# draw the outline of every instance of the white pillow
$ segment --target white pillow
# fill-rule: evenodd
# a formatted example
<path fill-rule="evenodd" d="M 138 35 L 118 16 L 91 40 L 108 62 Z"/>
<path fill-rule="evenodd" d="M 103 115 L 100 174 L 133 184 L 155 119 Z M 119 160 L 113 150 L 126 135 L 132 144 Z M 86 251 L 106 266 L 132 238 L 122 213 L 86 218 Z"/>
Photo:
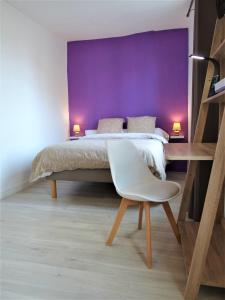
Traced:
<path fill-rule="evenodd" d="M 127 118 L 128 122 L 127 127 L 129 133 L 133 132 L 134 133 L 154 133 L 155 129 L 156 117 L 147 116 L 144 116 L 140 117 L 129 117 Z"/>
<path fill-rule="evenodd" d="M 159 135 L 163 137 L 168 141 L 169 139 L 169 134 L 167 132 L 160 128 L 155 128 L 155 132 L 154 133 Z"/>
<path fill-rule="evenodd" d="M 163 137 L 167 140 L 169 140 L 169 134 L 167 132 L 160 128 L 155 128 L 155 129 L 154 133 L 159 135 Z M 94 130 L 92 129 L 90 130 L 85 130 L 85 135 L 90 135 L 97 134 L 97 130 L 95 128 Z M 127 129 L 123 129 L 122 132 L 123 133 L 128 133 Z"/>
<path fill-rule="evenodd" d="M 121 133 L 123 129 L 124 118 L 106 118 L 104 119 L 100 119 L 98 123 L 97 133 Z"/>
<path fill-rule="evenodd" d="M 85 135 L 90 135 L 97 134 L 97 129 L 89 129 L 91 130 L 88 129 L 86 130 L 85 131 Z M 127 129 L 122 129 L 122 133 L 127 133 Z"/>
<path fill-rule="evenodd" d="M 90 135 L 98 133 L 97 132 L 97 130 L 93 130 L 92 129 L 88 130 L 85 130 L 85 135 Z"/>

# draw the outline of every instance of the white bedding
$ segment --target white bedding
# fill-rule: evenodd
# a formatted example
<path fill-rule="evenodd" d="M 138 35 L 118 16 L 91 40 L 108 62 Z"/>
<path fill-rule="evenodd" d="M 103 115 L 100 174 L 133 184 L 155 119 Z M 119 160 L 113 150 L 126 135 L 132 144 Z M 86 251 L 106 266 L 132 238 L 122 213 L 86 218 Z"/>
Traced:
<path fill-rule="evenodd" d="M 75 141 L 70 141 L 60 144 L 51 146 L 44 149 L 37 155 L 33 161 L 31 177 L 31 181 L 34 181 L 42 177 L 50 176 L 53 172 L 59 172 L 67 170 L 86 169 L 107 169 L 109 166 L 107 155 L 107 140 L 116 139 L 128 139 L 133 142 L 149 166 L 155 170 L 163 180 L 166 178 L 165 170 L 166 162 L 164 154 L 163 144 L 168 142 L 164 137 L 157 134 L 137 133 L 116 133 L 111 134 L 92 134 L 81 138 Z"/>

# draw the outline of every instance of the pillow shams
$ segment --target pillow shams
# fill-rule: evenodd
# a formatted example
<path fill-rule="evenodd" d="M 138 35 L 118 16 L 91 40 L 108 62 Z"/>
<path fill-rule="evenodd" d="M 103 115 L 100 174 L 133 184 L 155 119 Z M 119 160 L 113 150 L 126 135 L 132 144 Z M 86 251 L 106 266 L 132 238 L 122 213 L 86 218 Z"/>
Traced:
<path fill-rule="evenodd" d="M 123 125 L 124 119 L 122 118 L 106 118 L 104 119 L 100 119 L 98 123 L 97 133 L 121 133 L 123 129 Z"/>
<path fill-rule="evenodd" d="M 142 116 L 144 117 L 129 117 L 127 118 L 128 122 L 127 128 L 129 133 L 154 133 L 155 129 L 156 117 L 146 116 Z"/>

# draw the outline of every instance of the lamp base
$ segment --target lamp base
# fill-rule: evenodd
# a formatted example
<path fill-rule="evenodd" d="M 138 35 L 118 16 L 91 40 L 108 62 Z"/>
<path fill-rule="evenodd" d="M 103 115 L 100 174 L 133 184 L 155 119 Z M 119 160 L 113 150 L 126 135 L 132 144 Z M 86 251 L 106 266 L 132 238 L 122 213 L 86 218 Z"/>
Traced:
<path fill-rule="evenodd" d="M 77 137 L 80 135 L 80 132 L 74 132 L 74 136 Z"/>
<path fill-rule="evenodd" d="M 180 135 L 180 131 L 174 131 L 174 135 L 179 136 Z"/>

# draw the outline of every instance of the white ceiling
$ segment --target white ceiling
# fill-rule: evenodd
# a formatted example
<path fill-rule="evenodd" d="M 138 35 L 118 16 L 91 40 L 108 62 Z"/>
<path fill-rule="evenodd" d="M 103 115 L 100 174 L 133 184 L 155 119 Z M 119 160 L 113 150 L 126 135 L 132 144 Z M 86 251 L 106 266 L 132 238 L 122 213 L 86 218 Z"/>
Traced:
<path fill-rule="evenodd" d="M 50 30 L 58 34 L 68 41 L 75 40 L 81 40 L 120 36 L 141 32 L 156 30 L 160 30 L 176 28 L 183 28 L 188 26 L 188 22 L 186 15 L 189 6 L 190 0 L 101 0 L 85 0 L 81 1 L 73 0 L 8 0 L 6 1 L 26 15 L 30 16 L 33 20 L 46 27 Z"/>

